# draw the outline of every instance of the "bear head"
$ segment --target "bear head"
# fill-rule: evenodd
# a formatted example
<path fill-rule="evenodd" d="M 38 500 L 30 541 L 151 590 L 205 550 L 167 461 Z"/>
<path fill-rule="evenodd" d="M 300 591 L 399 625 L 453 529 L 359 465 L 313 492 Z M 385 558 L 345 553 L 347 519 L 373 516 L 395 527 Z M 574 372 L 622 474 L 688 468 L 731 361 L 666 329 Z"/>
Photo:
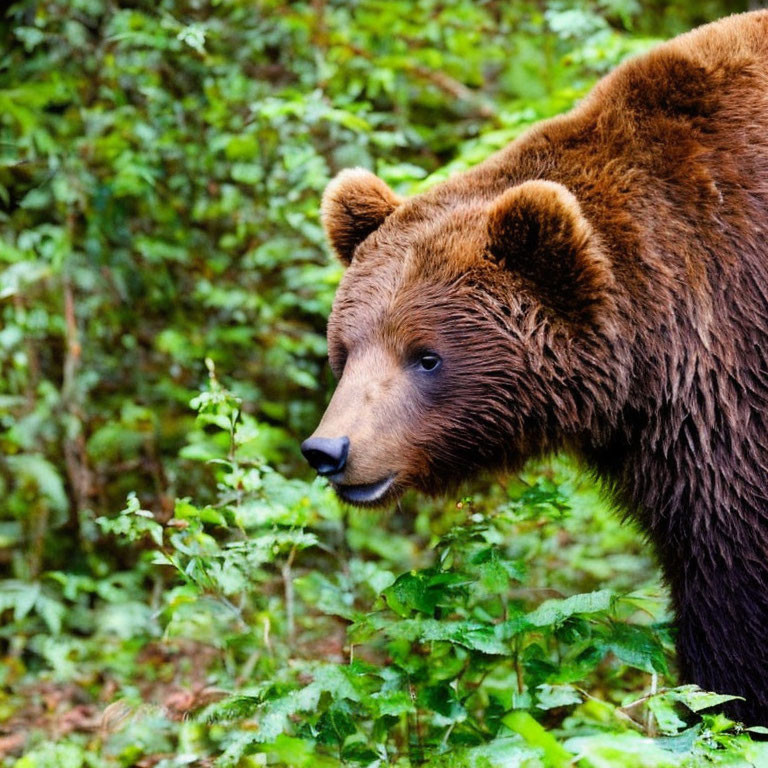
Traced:
<path fill-rule="evenodd" d="M 603 245 L 582 213 L 577 199 L 560 183 L 534 180 L 469 196 L 448 183 L 404 201 L 374 174 L 357 169 L 344 171 L 329 184 L 322 202 L 322 219 L 332 248 L 346 267 L 328 323 L 329 362 L 339 383 L 319 426 L 301 448 L 311 465 L 328 478 L 342 499 L 361 506 L 389 502 L 410 486 L 430 494 L 442 492 L 480 470 L 515 470 L 528 458 L 585 438 L 597 439 L 621 400 L 620 340 L 617 332 L 615 279 Z"/>

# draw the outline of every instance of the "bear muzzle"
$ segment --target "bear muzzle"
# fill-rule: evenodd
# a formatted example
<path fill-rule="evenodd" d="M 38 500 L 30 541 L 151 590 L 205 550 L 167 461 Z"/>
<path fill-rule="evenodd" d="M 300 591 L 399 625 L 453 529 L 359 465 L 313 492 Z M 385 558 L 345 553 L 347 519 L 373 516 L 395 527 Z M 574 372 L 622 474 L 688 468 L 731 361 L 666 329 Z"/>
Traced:
<path fill-rule="evenodd" d="M 345 436 L 333 438 L 313 436 L 304 441 L 301 446 L 302 453 L 312 468 L 320 475 L 328 478 L 336 492 L 342 500 L 358 505 L 373 504 L 383 501 L 393 489 L 396 473 L 392 473 L 374 482 L 359 484 L 344 483 L 347 460 L 349 454 L 350 440 Z"/>
<path fill-rule="evenodd" d="M 305 458 L 313 469 L 322 476 L 334 475 L 342 472 L 346 464 L 350 443 L 349 438 L 345 436 L 333 438 L 328 438 L 313 436 L 304 441 L 301 446 L 301 451 Z"/>
<path fill-rule="evenodd" d="M 337 494 L 342 500 L 352 504 L 361 505 L 370 505 L 382 502 L 391 496 L 391 492 L 394 486 L 396 476 L 394 473 L 374 483 L 355 485 L 346 485 L 331 481 L 333 487 Z"/>
<path fill-rule="evenodd" d="M 409 463 L 405 458 L 409 441 L 409 432 L 401 427 L 409 415 L 405 406 L 409 397 L 410 383 L 407 375 L 390 353 L 375 346 L 348 360 L 335 392 L 315 432 L 301 444 L 301 452 L 312 468 L 329 481 L 339 497 L 349 503 L 359 505 L 379 505 L 394 499 L 408 487 Z"/>

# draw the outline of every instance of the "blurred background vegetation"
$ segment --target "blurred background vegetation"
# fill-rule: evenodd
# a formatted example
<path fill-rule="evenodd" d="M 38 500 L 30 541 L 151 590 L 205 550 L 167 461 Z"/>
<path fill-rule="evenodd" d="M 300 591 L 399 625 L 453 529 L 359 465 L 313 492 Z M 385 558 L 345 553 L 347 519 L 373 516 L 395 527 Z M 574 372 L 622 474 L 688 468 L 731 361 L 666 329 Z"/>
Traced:
<path fill-rule="evenodd" d="M 626 57 L 701 23 L 748 8 L 740 2 L 420 0 L 155 0 L 23 0 L 7 6 L 0 24 L 0 651 L 0 765 L 21 767 L 260 765 L 631 766 L 757 764 L 759 747 L 722 715 L 695 714 L 717 700 L 688 689 L 671 689 L 668 618 L 655 567 L 637 532 L 619 523 L 582 475 L 560 459 L 467 490 L 468 497 L 431 502 L 413 496 L 386 514 L 344 510 L 302 464 L 297 445 L 314 427 L 332 386 L 323 331 L 341 269 L 328 255 L 318 218 L 319 195 L 330 178 L 345 166 L 367 166 L 405 195 L 484 159 L 534 122 L 568 109 L 605 73 Z"/>

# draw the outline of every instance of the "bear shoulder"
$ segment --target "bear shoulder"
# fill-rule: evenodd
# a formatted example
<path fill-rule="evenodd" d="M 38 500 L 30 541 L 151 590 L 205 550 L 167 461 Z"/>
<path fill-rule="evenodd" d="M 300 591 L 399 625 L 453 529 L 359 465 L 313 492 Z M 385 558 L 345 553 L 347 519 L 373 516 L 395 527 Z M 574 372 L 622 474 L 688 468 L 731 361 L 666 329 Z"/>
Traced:
<path fill-rule="evenodd" d="M 600 82 L 584 102 L 585 109 L 608 105 L 618 111 L 697 115 L 709 115 L 731 97 L 740 97 L 753 92 L 763 97 L 768 87 L 768 10 L 734 15 L 698 28 L 660 45 L 648 52 L 628 60 Z"/>

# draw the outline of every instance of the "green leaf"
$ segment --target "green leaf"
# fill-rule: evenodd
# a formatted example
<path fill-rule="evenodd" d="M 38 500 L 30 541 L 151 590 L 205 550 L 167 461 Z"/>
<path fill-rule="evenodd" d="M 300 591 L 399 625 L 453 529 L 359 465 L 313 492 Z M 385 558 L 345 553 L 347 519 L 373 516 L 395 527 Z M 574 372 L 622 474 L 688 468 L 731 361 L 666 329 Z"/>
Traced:
<path fill-rule="evenodd" d="M 528 614 L 525 619 L 528 624 L 535 627 L 541 627 L 554 626 L 560 624 L 570 617 L 576 615 L 598 613 L 610 609 L 614 600 L 614 593 L 608 589 L 594 592 L 576 595 L 562 600 L 558 599 L 548 600 L 543 603 L 534 611 Z"/>
<path fill-rule="evenodd" d="M 743 700 L 743 697 L 731 695 L 719 694 L 702 690 L 694 685 L 677 687 L 669 694 L 679 701 L 683 702 L 688 708 L 694 712 L 699 712 L 706 709 L 717 706 L 729 701 L 739 700 Z"/>
<path fill-rule="evenodd" d="M 540 684 L 536 690 L 536 705 L 538 709 L 546 710 L 561 707 L 582 703 L 582 695 L 577 689 L 570 685 L 558 685 Z"/>
<path fill-rule="evenodd" d="M 675 735 L 686 728 L 687 723 L 679 717 L 677 710 L 678 703 L 672 697 L 664 695 L 660 695 L 651 697 L 648 702 L 648 707 L 653 714 L 657 725 L 662 734 Z"/>
<path fill-rule="evenodd" d="M 432 615 L 440 597 L 439 591 L 435 589 L 430 589 L 430 578 L 428 574 L 421 572 L 411 572 L 399 576 L 393 585 L 385 589 L 383 593 L 390 608 L 401 616 L 406 617 L 410 615 L 413 610 Z"/>
<path fill-rule="evenodd" d="M 344 744 L 347 738 L 356 732 L 356 727 L 347 707 L 342 703 L 338 703 L 327 710 L 322 714 L 317 724 L 317 737 L 319 742 L 323 744 L 336 744 L 340 745 Z"/>
<path fill-rule="evenodd" d="M 466 577 L 461 574 L 428 569 L 403 574 L 397 578 L 394 584 L 383 591 L 385 597 L 390 608 L 401 616 L 406 617 L 413 611 L 431 615 L 439 603 L 455 588 L 469 583 Z"/>
<path fill-rule="evenodd" d="M 605 650 L 612 651 L 620 660 L 629 665 L 650 673 L 654 672 L 667 673 L 666 659 L 663 647 L 652 628 L 621 623 L 613 622 L 610 627 L 609 635 L 600 645 Z"/>
<path fill-rule="evenodd" d="M 18 477 L 20 482 L 31 483 L 56 511 L 63 513 L 69 509 L 69 500 L 60 473 L 54 465 L 40 454 L 30 453 L 5 457 L 5 461 L 13 473 Z"/>
<path fill-rule="evenodd" d="M 566 768 L 572 763 L 572 755 L 527 712 L 520 710 L 514 710 L 503 717 L 501 721 L 507 728 L 521 735 L 529 746 L 540 749 L 544 754 L 546 765 L 552 768 Z"/>
<path fill-rule="evenodd" d="M 581 756 L 593 768 L 678 768 L 681 764 L 679 758 L 672 753 L 665 751 L 655 740 L 630 732 L 618 732 L 572 738 L 566 741 L 569 750 Z"/>

